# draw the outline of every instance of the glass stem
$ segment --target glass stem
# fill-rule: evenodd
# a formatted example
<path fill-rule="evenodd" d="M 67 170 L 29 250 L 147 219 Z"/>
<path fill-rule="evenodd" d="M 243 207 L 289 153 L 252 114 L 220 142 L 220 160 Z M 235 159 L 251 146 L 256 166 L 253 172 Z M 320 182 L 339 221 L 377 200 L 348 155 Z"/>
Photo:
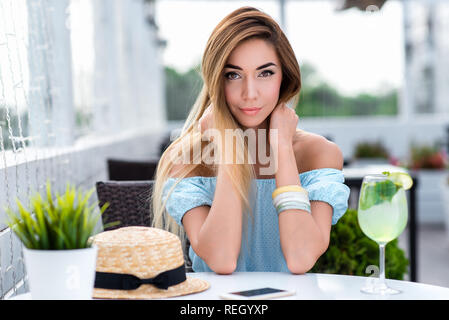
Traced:
<path fill-rule="evenodd" d="M 385 284 L 385 248 L 386 244 L 382 243 L 379 244 L 380 255 L 379 262 L 380 266 L 379 283 L 382 286 L 386 285 Z"/>

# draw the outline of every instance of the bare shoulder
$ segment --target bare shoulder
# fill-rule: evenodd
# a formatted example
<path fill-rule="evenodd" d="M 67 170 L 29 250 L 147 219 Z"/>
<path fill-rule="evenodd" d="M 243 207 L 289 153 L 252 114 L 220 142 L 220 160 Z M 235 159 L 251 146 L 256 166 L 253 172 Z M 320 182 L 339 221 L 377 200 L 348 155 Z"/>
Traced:
<path fill-rule="evenodd" d="M 173 164 L 169 172 L 168 176 L 172 178 L 177 178 L 181 177 L 186 170 L 188 170 L 189 169 L 185 166 L 187 165 L 179 164 Z M 192 173 L 190 173 L 186 176 L 189 177 L 194 176 L 194 174 Z"/>
<path fill-rule="evenodd" d="M 321 168 L 333 168 L 342 170 L 343 166 L 343 156 L 341 150 L 336 144 L 322 136 L 317 134 L 305 131 L 298 128 L 293 142 L 293 146 L 295 153 L 299 173 Z"/>

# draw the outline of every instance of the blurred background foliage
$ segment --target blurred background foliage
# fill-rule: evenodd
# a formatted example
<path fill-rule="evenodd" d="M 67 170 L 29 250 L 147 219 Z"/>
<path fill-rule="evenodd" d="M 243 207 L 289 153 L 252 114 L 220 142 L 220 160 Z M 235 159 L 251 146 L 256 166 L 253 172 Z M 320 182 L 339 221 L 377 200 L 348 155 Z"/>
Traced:
<path fill-rule="evenodd" d="M 409 168 L 414 170 L 425 169 L 445 169 L 447 166 L 447 159 L 445 154 L 441 147 L 437 144 L 431 145 L 412 143 L 410 149 L 410 153 Z"/>
<path fill-rule="evenodd" d="M 370 158 L 374 158 L 389 159 L 390 155 L 388 150 L 385 146 L 382 141 L 370 142 L 372 141 L 360 141 L 355 147 L 353 158 L 358 159 Z"/>
<path fill-rule="evenodd" d="M 165 69 L 165 81 L 166 85 L 165 89 L 167 120 L 173 120 L 173 121 L 186 119 L 188 114 L 194 103 L 200 91 L 203 84 L 202 78 L 200 74 L 200 66 L 198 65 L 193 67 L 184 73 L 180 73 L 176 69 L 166 66 Z"/>

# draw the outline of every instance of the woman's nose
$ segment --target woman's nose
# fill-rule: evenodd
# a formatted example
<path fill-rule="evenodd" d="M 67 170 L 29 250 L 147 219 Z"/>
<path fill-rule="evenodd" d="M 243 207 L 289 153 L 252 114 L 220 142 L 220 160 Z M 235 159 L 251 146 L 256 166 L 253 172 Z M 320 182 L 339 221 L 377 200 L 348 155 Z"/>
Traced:
<path fill-rule="evenodd" d="M 252 100 L 256 98 L 258 93 L 256 81 L 253 79 L 247 78 L 244 84 L 243 93 L 243 97 L 247 100 Z"/>

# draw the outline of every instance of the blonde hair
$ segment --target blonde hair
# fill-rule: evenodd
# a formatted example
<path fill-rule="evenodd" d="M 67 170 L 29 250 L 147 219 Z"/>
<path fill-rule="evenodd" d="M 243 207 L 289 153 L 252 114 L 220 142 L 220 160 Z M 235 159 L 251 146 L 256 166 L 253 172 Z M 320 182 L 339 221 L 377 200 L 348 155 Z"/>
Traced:
<path fill-rule="evenodd" d="M 175 233 L 184 241 L 185 233 L 166 212 L 166 201 L 177 184 L 184 178 L 195 174 L 199 175 L 210 172 L 216 175 L 217 167 L 203 164 L 201 156 L 192 151 L 200 148 L 202 152 L 208 143 L 202 140 L 197 127 L 199 121 L 208 106 L 212 104 L 214 108 L 214 128 L 220 132 L 223 138 L 225 134 L 225 129 L 232 129 L 238 133 L 234 150 L 234 155 L 239 159 L 245 159 L 244 155 L 248 155 L 248 146 L 241 131 L 241 126 L 234 118 L 227 105 L 224 92 L 224 78 L 222 71 L 232 51 L 244 41 L 255 38 L 262 39 L 273 45 L 282 67 L 282 79 L 279 96 L 279 103 L 293 102 L 293 106 L 297 106 L 301 84 L 299 65 L 289 42 L 284 33 L 274 19 L 256 8 L 245 6 L 234 11 L 228 15 L 216 26 L 207 42 L 202 61 L 202 76 L 204 83 L 202 89 L 189 114 L 178 138 L 174 140 L 162 155 L 157 168 L 152 197 L 153 226 Z M 252 164 L 246 163 L 224 166 L 242 202 L 244 221 L 244 230 L 246 230 L 248 215 L 252 216 L 250 205 L 251 182 L 256 177 Z M 169 154 L 186 147 L 193 159 L 178 170 L 176 176 L 177 180 L 167 194 L 164 203 L 162 195 L 164 184 L 170 176 L 175 163 Z M 223 148 L 222 144 L 217 144 L 218 153 L 222 156 Z"/>

